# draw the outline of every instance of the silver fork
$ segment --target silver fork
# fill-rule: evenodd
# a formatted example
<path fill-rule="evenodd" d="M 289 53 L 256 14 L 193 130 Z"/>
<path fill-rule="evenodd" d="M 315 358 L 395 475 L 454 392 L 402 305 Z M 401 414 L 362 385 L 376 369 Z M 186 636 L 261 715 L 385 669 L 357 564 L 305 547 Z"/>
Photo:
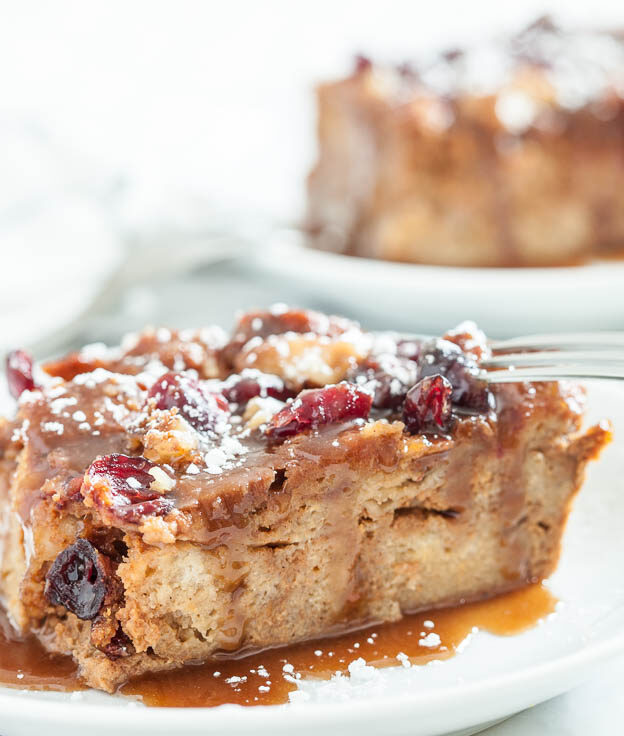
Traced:
<path fill-rule="evenodd" d="M 598 332 L 590 333 L 536 335 L 496 341 L 491 344 L 492 356 L 480 361 L 482 377 L 490 383 L 499 383 L 529 381 L 546 381 L 570 378 L 624 379 L 624 332 Z"/>

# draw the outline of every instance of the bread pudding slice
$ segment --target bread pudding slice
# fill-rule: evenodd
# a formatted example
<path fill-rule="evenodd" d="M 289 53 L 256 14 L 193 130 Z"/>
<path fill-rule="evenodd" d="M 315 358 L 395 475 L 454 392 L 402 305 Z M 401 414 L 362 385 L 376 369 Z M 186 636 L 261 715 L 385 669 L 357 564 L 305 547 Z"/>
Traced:
<path fill-rule="evenodd" d="M 582 482 L 585 466 L 609 439 L 609 429 L 601 424 L 581 432 L 584 396 L 579 386 L 554 382 L 487 386 L 478 376 L 478 362 L 488 350 L 483 334 L 468 324 L 442 338 L 423 342 L 391 334 L 369 334 L 349 320 L 281 307 L 243 315 L 230 338 L 216 329 L 192 331 L 150 330 L 126 339 L 119 349 L 89 348 L 45 365 L 34 378 L 26 355 L 16 353 L 9 358 L 8 377 L 18 401 L 16 417 L 2 424 L 0 488 L 0 595 L 17 631 L 34 633 L 49 650 L 73 655 L 87 684 L 110 692 L 133 676 L 220 656 L 282 645 L 401 617 L 403 613 L 486 598 L 546 577 L 555 567 L 570 502 Z"/>
<path fill-rule="evenodd" d="M 313 246 L 346 254 L 406 262 L 458 266 L 533 266 L 568 265 L 624 251 L 624 34 L 557 28 L 549 19 L 542 19 L 515 36 L 399 66 L 358 59 L 354 72 L 344 79 L 321 85 L 318 90 L 319 159 L 309 178 L 308 226 Z"/>

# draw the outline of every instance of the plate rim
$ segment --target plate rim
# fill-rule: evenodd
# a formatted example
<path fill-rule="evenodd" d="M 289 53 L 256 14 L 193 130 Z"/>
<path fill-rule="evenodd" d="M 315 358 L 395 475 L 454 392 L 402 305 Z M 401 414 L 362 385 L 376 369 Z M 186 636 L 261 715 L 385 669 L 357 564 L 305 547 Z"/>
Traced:
<path fill-rule="evenodd" d="M 589 277 L 601 281 L 614 270 L 624 271 L 624 258 L 598 259 L 576 265 L 543 267 L 539 266 L 508 267 L 458 266 L 403 262 L 360 256 L 355 256 L 314 248 L 306 245 L 304 241 L 305 235 L 299 228 L 278 228 L 269 235 L 267 247 L 281 256 L 293 255 L 311 262 L 340 264 L 350 270 L 359 271 L 361 275 L 368 275 L 382 267 L 402 279 L 408 276 L 439 277 L 458 279 L 465 283 L 467 276 L 478 277 L 499 285 L 501 280 L 510 281 L 550 281 L 555 277 L 573 282 L 577 285 L 579 275 L 585 278 Z M 283 270 L 289 259 L 285 258 L 276 261 L 278 270 Z M 264 252 L 257 260 L 266 263 L 271 261 Z"/>

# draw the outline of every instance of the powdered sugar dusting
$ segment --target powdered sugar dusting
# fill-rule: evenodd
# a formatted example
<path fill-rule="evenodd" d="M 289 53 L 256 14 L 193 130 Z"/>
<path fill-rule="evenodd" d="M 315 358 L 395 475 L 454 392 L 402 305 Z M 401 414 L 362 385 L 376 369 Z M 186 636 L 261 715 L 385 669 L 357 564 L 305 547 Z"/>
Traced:
<path fill-rule="evenodd" d="M 93 389 L 97 385 L 105 382 L 117 375 L 103 368 L 99 367 L 92 371 L 76 375 L 71 381 L 77 385 L 83 385 Z"/>
<path fill-rule="evenodd" d="M 46 421 L 41 424 L 41 428 L 43 432 L 45 432 L 59 435 L 63 435 L 64 431 L 64 426 L 62 423 L 54 421 Z"/>
<path fill-rule="evenodd" d="M 30 426 L 30 419 L 24 419 L 18 428 L 17 426 L 13 431 L 11 439 L 12 442 L 20 442 L 25 443 L 27 440 L 27 433 Z"/>
<path fill-rule="evenodd" d="M 430 632 L 422 637 L 418 642 L 420 646 L 429 647 L 436 647 L 441 644 L 441 640 L 439 635 L 434 632 Z"/>
<path fill-rule="evenodd" d="M 55 415 L 61 415 L 70 416 L 64 410 L 69 407 L 77 404 L 77 398 L 72 396 L 68 397 L 55 399 L 51 401 L 49 405 L 51 413 Z"/>
<path fill-rule="evenodd" d="M 204 455 L 204 461 L 206 464 L 206 470 L 209 474 L 216 475 L 220 474 L 225 470 L 229 470 L 241 464 L 241 457 L 249 450 L 237 439 L 225 433 L 220 439 L 219 443 L 209 449 Z"/>
<path fill-rule="evenodd" d="M 99 360 L 104 361 L 112 361 L 120 358 L 122 353 L 119 347 L 109 347 L 100 341 L 95 343 L 87 344 L 80 351 L 80 358 L 87 363 Z"/>

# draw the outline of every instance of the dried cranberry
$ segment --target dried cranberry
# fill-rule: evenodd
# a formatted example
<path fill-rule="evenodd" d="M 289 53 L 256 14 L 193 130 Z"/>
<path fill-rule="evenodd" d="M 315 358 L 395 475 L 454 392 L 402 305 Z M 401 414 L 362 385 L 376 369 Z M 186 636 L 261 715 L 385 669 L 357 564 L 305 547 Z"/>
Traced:
<path fill-rule="evenodd" d="M 148 393 L 148 399 L 155 399 L 157 409 L 167 410 L 176 407 L 184 418 L 195 428 L 200 431 L 223 431 L 229 412 L 228 403 L 222 395 L 208 391 L 196 377 L 189 373 L 181 373 L 169 372 L 157 379 Z"/>
<path fill-rule="evenodd" d="M 362 54 L 356 54 L 354 58 L 354 69 L 356 74 L 359 74 L 369 70 L 372 68 L 372 61 L 367 57 Z"/>
<path fill-rule="evenodd" d="M 318 389 L 304 390 L 288 405 L 274 416 L 267 426 L 266 433 L 270 438 L 280 440 L 310 428 L 334 422 L 351 419 L 368 417 L 372 404 L 372 396 L 368 393 L 360 390 L 351 384 L 341 383 Z"/>
<path fill-rule="evenodd" d="M 403 338 L 398 340 L 396 344 L 396 348 L 397 356 L 409 359 L 413 361 L 418 361 L 421 353 L 423 342 L 416 339 Z"/>
<path fill-rule="evenodd" d="M 128 547 L 124 540 L 124 532 L 118 528 L 108 527 L 93 527 L 89 526 L 86 530 L 86 535 L 93 546 L 101 553 L 117 564 L 121 563 L 128 552 Z"/>
<path fill-rule="evenodd" d="M 149 488 L 155 479 L 148 471 L 156 465 L 143 457 L 133 457 L 120 454 L 111 454 L 99 458 L 93 462 L 87 471 L 82 488 L 83 496 L 92 498 L 96 505 L 110 510 L 116 517 L 131 523 L 139 522 L 145 515 L 164 515 L 173 508 L 172 500 Z"/>
<path fill-rule="evenodd" d="M 60 510 L 72 503 L 82 503 L 81 491 L 83 476 L 77 475 L 62 481 L 60 491 L 53 487 L 49 492 L 54 494 L 55 507 Z"/>
<path fill-rule="evenodd" d="M 228 401 L 243 406 L 251 399 L 257 396 L 274 398 L 284 400 L 292 395 L 286 388 L 282 379 L 278 376 L 251 369 L 245 369 L 240 375 L 236 374 L 228 377 L 222 388 L 222 394 Z"/>
<path fill-rule="evenodd" d="M 452 386 L 452 402 L 458 406 L 477 411 L 487 411 L 489 404 L 489 393 L 486 382 L 479 377 L 479 369 L 477 363 L 462 352 L 458 346 L 451 342 L 441 339 L 436 339 L 423 344 L 421 354 L 418 361 L 419 375 L 423 377 L 439 374 L 447 378 Z"/>
<path fill-rule="evenodd" d="M 419 380 L 408 392 L 404 403 L 403 417 L 407 430 L 412 433 L 449 431 L 452 418 L 451 414 L 452 408 L 451 401 L 452 387 L 450 382 L 441 375 L 432 375 Z"/>
<path fill-rule="evenodd" d="M 110 660 L 114 661 L 120 658 L 129 656 L 135 653 L 135 649 L 131 639 L 123 630 L 120 625 L 115 634 L 111 639 L 109 643 L 104 646 L 99 648 Z"/>
<path fill-rule="evenodd" d="M 49 602 L 55 605 L 61 605 L 81 619 L 88 620 L 95 618 L 103 605 L 107 590 L 107 571 L 103 558 L 88 540 L 81 538 L 58 555 L 47 573 L 44 593 Z"/>
<path fill-rule="evenodd" d="M 402 403 L 408 390 L 416 381 L 418 377 L 418 369 L 416 363 L 408 359 L 386 354 L 369 359 L 359 367 L 351 376 L 355 382 L 373 393 L 373 407 L 380 409 L 397 409 Z"/>
<path fill-rule="evenodd" d="M 465 56 L 465 50 L 458 47 L 448 49 L 442 53 L 442 58 L 449 63 L 453 63 L 459 60 Z"/>
<path fill-rule="evenodd" d="M 33 390 L 35 386 L 33 375 L 33 363 L 32 358 L 25 350 L 14 350 L 7 355 L 6 362 L 6 371 L 9 390 L 13 398 L 17 399 L 26 390 Z"/>

